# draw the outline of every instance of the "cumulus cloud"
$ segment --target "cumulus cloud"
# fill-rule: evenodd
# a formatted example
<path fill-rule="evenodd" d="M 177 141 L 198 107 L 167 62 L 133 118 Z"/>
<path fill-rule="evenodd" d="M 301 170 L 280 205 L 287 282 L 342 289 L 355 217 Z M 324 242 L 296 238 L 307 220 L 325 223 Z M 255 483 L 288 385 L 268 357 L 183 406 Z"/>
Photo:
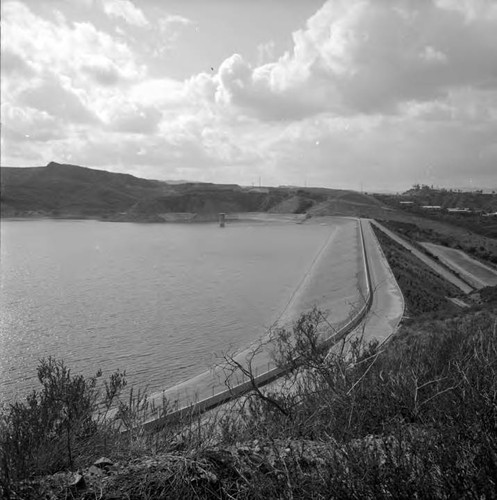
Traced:
<path fill-rule="evenodd" d="M 113 61 L 100 55 L 96 55 L 95 57 L 82 63 L 79 69 L 82 73 L 86 74 L 97 84 L 105 86 L 114 86 L 125 79 L 119 68 L 117 66 Z"/>
<path fill-rule="evenodd" d="M 470 22 L 476 19 L 486 19 L 492 21 L 497 21 L 497 5 L 491 0 L 435 0 L 436 5 L 441 8 L 447 10 L 451 10 L 459 14 L 463 15 L 466 21 Z"/>
<path fill-rule="evenodd" d="M 67 75 L 76 80 L 80 77 L 82 68 L 95 68 L 95 63 L 101 71 L 112 69 L 120 79 L 136 79 L 143 75 L 144 71 L 143 67 L 137 63 L 129 47 L 123 42 L 115 39 L 107 33 L 97 30 L 93 24 L 86 22 L 79 22 L 69 23 L 60 12 L 57 21 L 53 22 L 34 14 L 30 9 L 20 2 L 8 2 L 3 7 L 3 23 L 2 51 L 10 52 L 27 63 L 32 70 L 38 73 L 45 72 L 51 72 L 55 75 Z"/>
<path fill-rule="evenodd" d="M 168 33 L 171 28 L 176 28 L 179 26 L 188 26 L 194 24 L 191 20 L 183 16 L 177 15 L 168 15 L 159 19 L 159 26 L 162 31 Z"/>
<path fill-rule="evenodd" d="M 142 10 L 138 8 L 129 0 L 105 0 L 103 4 L 104 12 L 110 17 L 125 20 L 128 24 L 140 27 L 143 27 L 149 24 Z"/>
<path fill-rule="evenodd" d="M 13 158 L 70 161 L 159 178 L 185 177 L 214 181 L 249 183 L 260 174 L 267 183 L 303 184 L 358 188 L 361 181 L 375 180 L 376 188 L 401 187 L 414 182 L 443 183 L 444 178 L 461 185 L 469 170 L 491 177 L 495 165 L 497 146 L 497 4 L 484 0 L 400 0 L 394 4 L 380 0 L 328 0 L 293 36 L 293 48 L 278 57 L 273 41 L 258 45 L 255 62 L 245 54 L 232 54 L 215 71 L 193 74 L 184 80 L 174 79 L 158 62 L 167 60 L 171 44 L 182 30 L 195 25 L 190 19 L 150 8 L 150 4 L 119 0 L 97 1 L 94 6 L 105 7 L 108 18 L 123 21 L 110 32 L 102 31 L 110 19 L 104 19 L 98 24 L 67 19 L 61 14 L 45 16 L 17 1 L 8 1 L 3 8 L 2 73 L 2 118 L 6 153 Z M 93 10 L 105 17 L 103 8 Z"/>
<path fill-rule="evenodd" d="M 6 102 L 2 108 L 2 117 L 4 124 L 2 132 L 3 137 L 17 143 L 37 141 L 44 142 L 61 138 L 62 132 L 56 118 L 41 110 L 30 108 L 13 106 Z"/>
<path fill-rule="evenodd" d="M 257 45 L 257 64 L 262 65 L 275 60 L 275 43 L 272 39 L 268 42 Z"/>
<path fill-rule="evenodd" d="M 23 77 L 32 76 L 34 72 L 27 62 L 18 54 L 11 50 L 7 49 L 2 52 L 1 65 L 2 71 L 4 75 L 19 75 Z"/>
<path fill-rule="evenodd" d="M 94 130 L 105 126 L 105 119 L 108 115 L 107 109 L 117 94 L 123 101 L 123 94 L 119 86 L 140 79 L 145 73 L 143 65 L 139 64 L 127 44 L 98 29 L 89 22 L 70 22 L 59 11 L 51 19 L 35 13 L 21 2 L 11 1 L 2 6 L 2 76 L 2 103 L 3 141 L 2 156 L 28 159 L 37 154 L 47 161 L 54 158 L 53 154 L 64 154 L 66 159 L 72 142 L 75 147 L 88 137 L 88 128 Z M 138 111 L 137 115 L 145 131 L 153 130 L 153 126 L 145 127 L 153 113 Z M 116 127 L 127 131 L 133 127 L 131 119 L 121 116 L 116 121 Z"/>
<path fill-rule="evenodd" d="M 83 103 L 76 93 L 63 87 L 56 79 L 46 79 L 40 85 L 27 89 L 20 93 L 18 98 L 20 103 L 25 106 L 47 112 L 51 116 L 56 117 L 68 122 L 79 123 L 89 123 L 96 122 L 97 118 Z"/>
<path fill-rule="evenodd" d="M 152 134 L 156 131 L 162 116 L 161 112 L 156 107 L 145 107 L 130 103 L 128 103 L 120 108 L 118 112 L 110 121 L 112 128 L 117 131 L 139 134 Z"/>
<path fill-rule="evenodd" d="M 282 80 L 279 75 L 287 70 L 278 63 L 253 68 L 238 53 L 223 62 L 218 71 L 219 86 L 216 92 L 216 99 L 219 103 L 241 107 L 248 114 L 269 120 L 297 120 L 309 115 L 320 113 L 327 110 L 326 102 L 334 93 L 333 89 L 328 88 L 325 81 L 319 77 L 313 80 L 306 79 L 307 70 L 304 66 L 292 75 L 288 74 L 288 80 Z"/>
<path fill-rule="evenodd" d="M 497 87 L 497 30 L 489 15 L 493 15 L 494 7 L 483 8 L 483 2 L 474 2 L 482 8 L 459 8 L 452 2 L 400 2 L 395 9 L 390 3 L 358 0 L 329 0 L 307 23 L 306 28 L 293 33 L 294 47 L 292 53 L 286 53 L 275 62 L 252 68 L 241 56 L 236 55 L 225 61 L 219 71 L 221 86 L 219 94 L 233 105 L 252 110 L 262 118 L 275 119 L 293 119 L 326 111 L 338 114 L 397 112 L 399 104 L 408 101 L 428 101 L 445 96 L 450 89 L 469 85 Z"/>
<path fill-rule="evenodd" d="M 179 103 L 184 101 L 185 96 L 183 83 L 173 79 L 167 78 L 153 79 L 149 79 L 139 82 L 130 89 L 129 98 L 146 106 L 170 107 L 174 107 Z"/>
<path fill-rule="evenodd" d="M 151 51 L 156 57 L 160 57 L 168 53 L 174 49 L 182 33 L 188 28 L 194 25 L 193 21 L 183 16 L 167 14 L 165 15 L 161 15 L 156 22 L 153 39 L 150 45 Z"/>

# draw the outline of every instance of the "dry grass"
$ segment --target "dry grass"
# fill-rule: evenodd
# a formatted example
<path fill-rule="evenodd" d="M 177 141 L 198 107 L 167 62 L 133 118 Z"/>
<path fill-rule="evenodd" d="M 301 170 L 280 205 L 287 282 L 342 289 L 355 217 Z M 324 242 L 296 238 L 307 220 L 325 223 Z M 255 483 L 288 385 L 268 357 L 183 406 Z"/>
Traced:
<path fill-rule="evenodd" d="M 496 498 L 497 453 L 497 315 L 491 311 L 479 311 L 462 317 L 423 323 L 416 335 L 405 335 L 393 340 L 386 349 L 357 342 L 328 356 L 311 355 L 315 345 L 311 323 L 307 322 L 305 332 L 296 329 L 284 338 L 279 361 L 288 364 L 286 339 L 298 348 L 299 362 L 288 378 L 294 389 L 286 392 L 266 390 L 263 399 L 254 392 L 236 403 L 203 416 L 193 416 L 153 434 L 138 432 L 119 434 L 106 427 L 98 427 L 81 442 L 75 437 L 73 444 L 73 467 L 84 467 L 103 454 L 112 459 L 117 467 L 102 478 L 88 481 L 85 489 L 75 490 L 68 486 L 72 475 L 66 473 L 30 480 L 31 469 L 15 470 L 15 455 L 3 456 L 2 494 L 7 498 L 37 498 L 50 492 L 57 498 L 183 498 L 358 498 Z M 15 450 L 16 436 L 7 411 L 1 433 L 2 449 Z M 53 462 L 44 470 L 39 448 L 30 452 L 38 457 L 37 474 L 54 472 Z M 44 448 L 60 443 L 59 436 L 49 435 L 43 438 Z M 58 467 L 64 470 L 69 466 L 67 460 Z"/>

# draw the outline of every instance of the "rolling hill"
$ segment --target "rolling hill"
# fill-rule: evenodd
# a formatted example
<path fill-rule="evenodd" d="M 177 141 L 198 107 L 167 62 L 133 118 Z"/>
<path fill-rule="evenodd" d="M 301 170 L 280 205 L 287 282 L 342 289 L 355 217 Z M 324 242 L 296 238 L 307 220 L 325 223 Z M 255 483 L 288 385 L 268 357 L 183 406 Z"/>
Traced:
<path fill-rule="evenodd" d="M 195 220 L 216 220 L 218 212 L 246 212 L 307 213 L 311 215 L 357 215 L 372 216 L 383 209 L 381 203 L 369 196 L 350 191 L 319 188 L 290 188 L 284 187 L 260 189 L 244 188 L 234 184 L 221 184 L 185 182 L 180 184 L 140 178 L 128 174 L 116 173 L 73 165 L 51 162 L 47 166 L 23 168 L 1 167 L 0 172 L 1 217 L 30 217 L 85 218 L 120 221 L 161 222 L 174 219 L 166 214 L 196 214 Z"/>

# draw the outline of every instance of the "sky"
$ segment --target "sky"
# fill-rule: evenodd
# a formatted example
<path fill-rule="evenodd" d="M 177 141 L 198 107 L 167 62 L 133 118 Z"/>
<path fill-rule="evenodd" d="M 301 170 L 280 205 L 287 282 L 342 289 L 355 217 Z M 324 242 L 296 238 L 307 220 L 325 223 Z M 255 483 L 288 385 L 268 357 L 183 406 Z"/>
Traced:
<path fill-rule="evenodd" d="M 1 65 L 1 165 L 14 167 L 43 166 L 52 160 L 161 180 L 192 180 L 222 183 L 313 186 L 353 189 L 402 191 L 417 183 L 449 187 L 497 187 L 497 0 L 226 0 L 2 0 Z"/>

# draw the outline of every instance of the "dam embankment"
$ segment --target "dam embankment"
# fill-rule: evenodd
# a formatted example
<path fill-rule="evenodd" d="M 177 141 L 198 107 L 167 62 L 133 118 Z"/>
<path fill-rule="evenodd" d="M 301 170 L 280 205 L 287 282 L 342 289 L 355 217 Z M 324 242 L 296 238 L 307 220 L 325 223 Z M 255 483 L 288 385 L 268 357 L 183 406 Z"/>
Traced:
<path fill-rule="evenodd" d="M 360 222 L 356 219 L 338 218 L 313 219 L 312 224 L 324 224 L 330 226 L 330 235 L 325 243 L 316 254 L 310 266 L 305 271 L 299 284 L 274 326 L 290 328 L 295 320 L 304 312 L 316 307 L 323 312 L 327 332 L 334 332 L 325 339 L 325 343 L 330 345 L 356 326 L 366 312 L 371 302 L 371 294 L 365 248 Z M 182 383 L 154 395 L 152 399 L 159 405 L 164 397 L 177 409 L 164 418 L 171 418 L 194 411 L 199 413 L 213 408 L 249 390 L 252 382 L 241 372 L 221 364 Z M 259 385 L 264 385 L 283 375 L 284 371 L 276 367 L 272 359 L 270 342 L 268 336 L 238 353 L 227 353 L 245 368 L 249 366 Z M 152 429 L 160 426 L 166 421 L 153 415 L 145 424 L 146 429 Z"/>
<path fill-rule="evenodd" d="M 227 212 L 224 219 L 229 223 L 242 222 L 281 223 L 302 223 L 310 217 L 306 214 L 260 212 Z M 212 222 L 217 222 L 219 218 L 219 213 L 215 212 L 209 213 L 178 212 L 157 213 L 157 221 L 169 223 L 189 223 Z"/>

